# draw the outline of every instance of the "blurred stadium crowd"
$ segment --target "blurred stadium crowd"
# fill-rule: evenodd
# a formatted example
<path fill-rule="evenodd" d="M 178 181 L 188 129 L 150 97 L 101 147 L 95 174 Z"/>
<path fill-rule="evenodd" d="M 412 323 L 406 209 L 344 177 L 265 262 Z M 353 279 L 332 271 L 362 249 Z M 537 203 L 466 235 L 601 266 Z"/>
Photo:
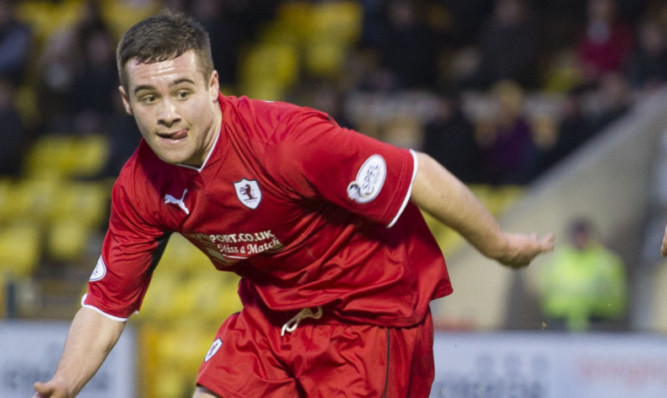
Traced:
<path fill-rule="evenodd" d="M 166 8 L 192 14 L 208 29 L 224 94 L 293 102 L 327 111 L 342 125 L 391 143 L 428 152 L 472 187 L 494 213 L 500 212 L 523 188 L 558 163 L 667 80 L 667 0 L 318 0 L 0 0 L 0 287 L 0 316 L 69 318 L 99 254 L 100 239 L 105 230 L 109 191 L 114 178 L 141 138 L 131 117 L 124 113 L 118 95 L 114 48 L 122 32 L 140 19 Z M 174 237 L 160 267 L 166 271 L 157 276 L 146 301 L 147 315 L 159 321 L 197 310 L 213 325 L 240 305 L 235 298 L 234 277 L 218 282 L 184 265 L 207 261 L 179 237 Z M 170 354 L 180 370 L 196 366 L 209 341 L 195 339 L 191 364 L 177 332 L 156 341 L 160 325 L 142 329 L 149 367 L 167 363 Z M 169 372 L 146 373 L 163 379 L 164 391 L 148 391 L 143 396 L 172 396 L 180 379 Z M 181 331 L 193 337 L 192 324 Z M 446 250 L 449 238 L 440 236 Z"/>
<path fill-rule="evenodd" d="M 132 23 L 163 8 L 190 13 L 200 20 L 211 33 L 215 61 L 225 93 L 306 104 L 330 112 L 340 123 L 397 144 L 420 148 L 432 153 L 466 181 L 496 184 L 526 184 L 621 114 L 639 97 L 667 79 L 667 4 L 654 0 L 419 0 L 306 1 L 174 0 L 1 0 L 0 5 L 0 103 L 4 125 L 0 173 L 19 177 L 24 170 L 27 153 L 43 136 L 55 134 L 104 134 L 111 144 L 109 160 L 100 174 L 113 177 L 139 139 L 135 130 L 119 106 L 114 51 L 119 35 Z"/>

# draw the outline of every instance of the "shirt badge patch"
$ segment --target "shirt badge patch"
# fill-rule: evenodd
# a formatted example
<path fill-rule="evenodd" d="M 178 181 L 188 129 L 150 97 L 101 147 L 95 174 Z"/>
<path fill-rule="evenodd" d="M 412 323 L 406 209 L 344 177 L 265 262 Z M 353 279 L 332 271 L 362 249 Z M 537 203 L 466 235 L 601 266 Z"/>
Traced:
<path fill-rule="evenodd" d="M 371 201 L 377 197 L 382 188 L 386 178 L 387 170 L 386 164 L 384 158 L 378 154 L 374 154 L 367 159 L 360 168 L 354 181 L 349 184 L 347 189 L 348 197 L 358 203 L 366 203 Z"/>
<path fill-rule="evenodd" d="M 262 193 L 256 180 L 248 180 L 244 178 L 240 181 L 234 183 L 235 190 L 238 198 L 242 204 L 251 209 L 256 209 L 260 203 L 262 198 Z"/>
<path fill-rule="evenodd" d="M 215 355 L 222 345 L 222 340 L 218 337 L 212 344 L 205 356 L 205 357 L 204 361 L 207 362 Z"/>
<path fill-rule="evenodd" d="M 98 281 L 102 279 L 103 279 L 106 274 L 107 270 L 106 271 L 106 266 L 101 256 L 100 256 L 96 265 L 89 279 L 90 282 Z"/>

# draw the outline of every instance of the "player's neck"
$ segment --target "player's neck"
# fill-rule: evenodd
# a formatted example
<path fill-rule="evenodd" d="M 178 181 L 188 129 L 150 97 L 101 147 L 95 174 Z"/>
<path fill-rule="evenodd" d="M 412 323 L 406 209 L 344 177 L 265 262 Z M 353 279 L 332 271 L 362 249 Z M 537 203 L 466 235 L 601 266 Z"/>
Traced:
<path fill-rule="evenodd" d="M 214 120 L 211 126 L 208 136 L 209 137 L 207 145 L 207 149 L 203 155 L 202 163 L 199 167 L 201 170 L 206 164 L 211 155 L 211 154 L 215 147 L 221 130 L 222 122 L 223 117 L 222 112 L 219 106 L 216 106 L 214 113 Z"/>

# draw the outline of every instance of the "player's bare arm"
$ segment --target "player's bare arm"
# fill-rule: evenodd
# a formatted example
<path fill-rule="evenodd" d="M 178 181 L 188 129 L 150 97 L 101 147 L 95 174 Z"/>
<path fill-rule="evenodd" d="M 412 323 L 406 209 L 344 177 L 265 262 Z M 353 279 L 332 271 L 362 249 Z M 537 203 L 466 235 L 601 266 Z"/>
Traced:
<path fill-rule="evenodd" d="M 520 267 L 528 265 L 536 256 L 553 248 L 553 235 L 549 234 L 541 238 L 534 235 L 515 234 L 503 232 L 495 219 L 483 206 L 470 190 L 462 182 L 429 156 L 423 153 L 417 153 L 418 169 L 412 189 L 411 200 L 422 209 L 446 225 L 454 229 L 483 254 L 505 265 L 513 267 Z"/>
<path fill-rule="evenodd" d="M 75 397 L 96 372 L 120 337 L 125 326 L 125 322 L 113 320 L 91 309 L 83 307 L 79 310 L 73 320 L 65 345 L 64 351 L 53 378 L 46 382 L 34 382 L 35 397 L 46 398 L 70 398 Z"/>
<path fill-rule="evenodd" d="M 221 398 L 220 396 L 214 393 L 208 389 L 204 387 L 200 386 L 198 386 L 193 396 L 193 398 Z"/>
<path fill-rule="evenodd" d="M 667 256 L 667 227 L 666 225 L 665 231 L 662 242 L 661 247 L 661 252 L 662 256 Z"/>

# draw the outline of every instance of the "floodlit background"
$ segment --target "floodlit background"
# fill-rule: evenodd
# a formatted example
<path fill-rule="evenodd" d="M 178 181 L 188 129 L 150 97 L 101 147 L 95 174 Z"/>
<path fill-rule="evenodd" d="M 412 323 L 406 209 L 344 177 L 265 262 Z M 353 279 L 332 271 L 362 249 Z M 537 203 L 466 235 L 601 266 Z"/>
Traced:
<path fill-rule="evenodd" d="M 0 318 L 0 396 L 29 396 L 32 382 L 52 375 L 67 330 L 98 257 L 106 225 L 110 188 L 123 162 L 130 156 L 140 137 L 132 118 L 124 114 L 118 96 L 114 50 L 120 34 L 139 20 L 164 8 L 193 14 L 209 31 L 223 94 L 287 101 L 327 111 L 342 125 L 396 145 L 428 152 L 461 178 L 509 231 L 555 233 L 558 248 L 569 244 L 571 221 L 584 217 L 594 226 L 593 240 L 617 257 L 624 292 L 608 298 L 617 289 L 598 281 L 569 295 L 576 313 L 570 323 L 557 321 L 544 308 L 546 270 L 553 268 L 557 252 L 540 257 L 530 268 L 515 273 L 480 256 L 449 229 L 429 221 L 447 259 L 456 293 L 435 303 L 437 376 L 432 396 L 479 397 L 658 397 L 667 387 L 666 312 L 667 273 L 659 249 L 666 221 L 667 181 L 667 2 L 660 0 L 379 0 L 343 1 L 215 0 L 172 1 L 144 0 L 0 0 Z M 186 397 L 192 394 L 194 376 L 220 322 L 240 308 L 234 275 L 217 272 L 181 235 L 174 235 L 157 270 L 140 314 L 130 319 L 128 332 L 82 397 Z M 557 272 L 567 289 L 576 290 L 578 270 Z"/>

